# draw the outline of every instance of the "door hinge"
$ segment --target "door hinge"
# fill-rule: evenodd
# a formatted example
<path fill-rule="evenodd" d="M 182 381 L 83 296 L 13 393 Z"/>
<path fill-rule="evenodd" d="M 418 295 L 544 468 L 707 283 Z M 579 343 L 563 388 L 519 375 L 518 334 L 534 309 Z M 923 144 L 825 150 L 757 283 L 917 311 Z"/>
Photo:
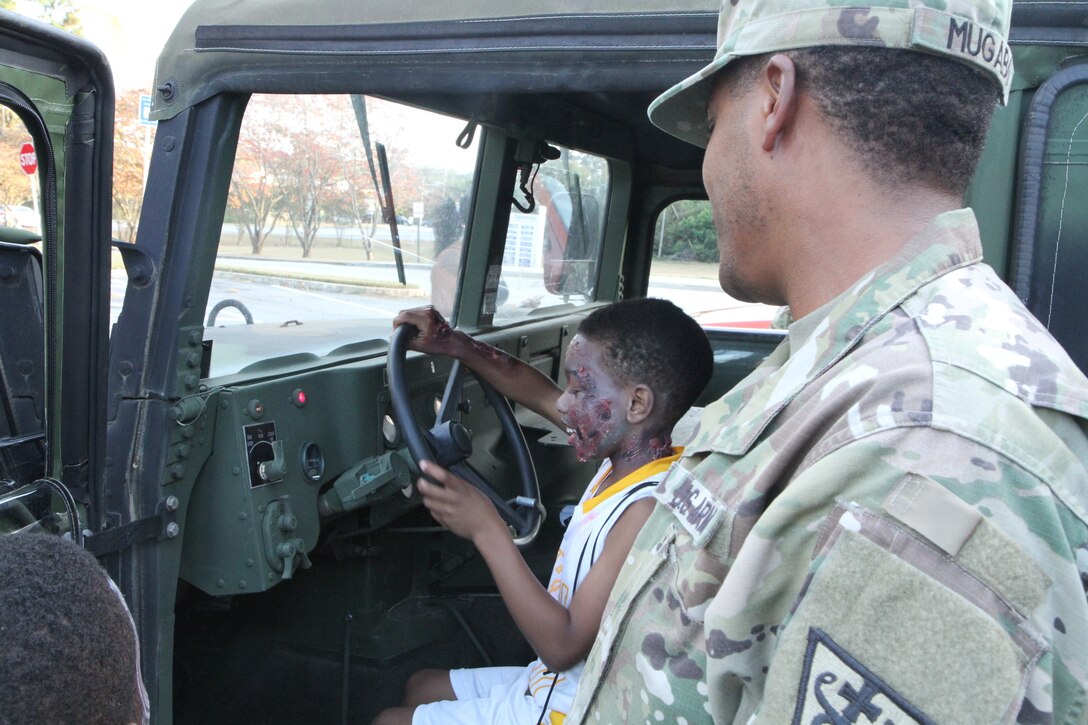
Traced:
<path fill-rule="evenodd" d="M 180 533 L 180 528 L 176 521 L 176 512 L 180 505 L 177 496 L 170 495 L 160 501 L 155 515 L 127 523 L 110 526 L 109 522 L 119 520 L 119 515 L 111 512 L 107 517 L 107 529 L 84 536 L 84 547 L 97 557 L 129 548 L 138 543 L 154 538 L 161 541 L 174 538 Z"/>

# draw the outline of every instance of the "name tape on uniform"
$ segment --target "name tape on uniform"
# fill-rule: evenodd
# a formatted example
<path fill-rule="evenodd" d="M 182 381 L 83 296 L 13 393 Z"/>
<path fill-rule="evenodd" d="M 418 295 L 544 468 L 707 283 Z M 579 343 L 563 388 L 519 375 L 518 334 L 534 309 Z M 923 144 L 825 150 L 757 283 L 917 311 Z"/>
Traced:
<path fill-rule="evenodd" d="M 694 546 L 702 547 L 708 541 L 722 521 L 728 507 L 711 492 L 690 472 L 678 465 L 674 464 L 669 474 L 665 476 L 654 491 L 655 498 L 673 513 L 693 539 Z"/>

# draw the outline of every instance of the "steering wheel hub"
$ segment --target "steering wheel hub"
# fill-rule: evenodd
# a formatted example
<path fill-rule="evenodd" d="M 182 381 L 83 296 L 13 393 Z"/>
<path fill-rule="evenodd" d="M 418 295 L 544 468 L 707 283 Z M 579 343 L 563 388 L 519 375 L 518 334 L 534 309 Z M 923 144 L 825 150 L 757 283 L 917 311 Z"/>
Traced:
<path fill-rule="evenodd" d="M 429 431 L 434 449 L 436 462 L 447 468 L 463 461 L 470 457 L 473 449 L 471 433 L 464 425 L 456 421 L 447 421 L 437 425 Z"/>

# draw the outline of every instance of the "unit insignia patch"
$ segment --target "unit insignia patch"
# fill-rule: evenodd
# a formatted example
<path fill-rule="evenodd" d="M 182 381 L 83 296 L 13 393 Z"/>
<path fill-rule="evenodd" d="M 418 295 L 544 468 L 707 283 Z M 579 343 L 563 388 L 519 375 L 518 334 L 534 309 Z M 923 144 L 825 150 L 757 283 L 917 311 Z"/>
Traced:
<path fill-rule="evenodd" d="M 810 628 L 804 663 L 792 725 L 844 725 L 856 723 L 878 723 L 882 725 L 932 725 L 933 721 L 819 629 Z"/>

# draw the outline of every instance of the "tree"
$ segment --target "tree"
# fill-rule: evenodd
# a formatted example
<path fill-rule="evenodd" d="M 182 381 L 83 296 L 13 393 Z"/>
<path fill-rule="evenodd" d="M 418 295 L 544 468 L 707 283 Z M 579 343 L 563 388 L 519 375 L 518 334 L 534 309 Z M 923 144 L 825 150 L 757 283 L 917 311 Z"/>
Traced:
<path fill-rule="evenodd" d="M 29 15 L 77 36 L 82 36 L 83 28 L 75 0 L 24 0 L 24 5 L 32 6 Z M 15 9 L 14 0 L 4 0 L 0 7 L 7 9 Z"/>
<path fill-rule="evenodd" d="M 253 254 L 260 254 L 276 220 L 283 197 L 276 171 L 284 156 L 282 125 L 277 122 L 275 99 L 271 97 L 255 96 L 250 101 L 240 134 L 228 201 L 230 207 L 240 221 L 249 238 Z"/>
<path fill-rule="evenodd" d="M 339 169 L 338 151 L 322 122 L 336 112 L 328 106 L 333 102 L 328 97 L 317 96 L 313 97 L 288 97 L 280 101 L 281 107 L 288 105 L 293 108 L 288 109 L 293 122 L 284 128 L 285 153 L 272 168 L 282 194 L 282 209 L 302 249 L 302 257 L 309 258 L 322 221 L 324 206 L 333 189 Z"/>
<path fill-rule="evenodd" d="M 115 123 L 114 146 L 113 214 L 120 226 L 120 237 L 125 241 L 134 241 L 142 207 L 147 157 L 154 131 L 151 127 L 141 124 L 133 114 L 117 114 Z M 119 108 L 137 108 L 141 91 L 137 89 L 122 94 L 117 104 Z"/>
<path fill-rule="evenodd" d="M 229 216 L 247 230 L 254 253 L 259 255 L 274 223 L 281 222 L 293 230 L 306 258 L 311 255 L 323 225 L 331 222 L 337 233 L 337 246 L 344 244 L 345 226 L 357 226 L 367 260 L 374 258 L 375 234 L 382 217 L 374 212 L 379 206 L 367 153 L 349 96 L 255 96 L 251 97 L 242 126 L 229 199 Z M 413 134 L 419 132 L 421 111 L 370 98 L 366 99 L 371 145 L 382 142 L 386 147 L 395 204 L 399 214 L 409 213 L 412 202 L 423 201 L 432 210 L 447 196 L 457 201 L 470 189 L 472 153 L 466 151 L 465 172 L 426 168 L 412 162 Z"/>
<path fill-rule="evenodd" d="M 659 215 L 656 233 L 660 242 L 660 258 L 704 262 L 716 262 L 718 258 L 716 235 L 709 204 L 705 201 L 690 200 L 677 202 L 671 205 Z"/>
<path fill-rule="evenodd" d="M 337 119 L 336 123 L 319 131 L 336 139 L 334 146 L 339 165 L 337 176 L 339 182 L 333 192 L 335 196 L 331 203 L 348 210 L 360 234 L 366 259 L 373 260 L 375 237 L 378 225 L 386 223 L 380 212 L 379 189 L 375 189 L 375 178 L 380 178 L 376 146 L 378 142 L 385 144 L 397 214 L 404 214 L 411 202 L 421 200 L 421 174 L 408 159 L 406 144 L 412 140 L 405 135 L 405 115 L 418 111 L 377 99 L 366 97 L 366 106 L 372 146 L 373 176 L 357 120 L 349 99 L 342 97 L 330 97 L 328 112 L 321 116 L 326 119 Z"/>
<path fill-rule="evenodd" d="M 342 141 L 339 154 L 340 176 L 343 182 L 339 190 L 343 205 L 359 230 L 362 240 L 365 257 L 368 261 L 373 259 L 373 243 L 378 219 L 374 211 L 377 207 L 377 198 L 370 175 L 369 168 L 357 124 L 342 124 L 339 129 L 339 137 Z M 348 117 L 354 122 L 354 116 Z"/>
<path fill-rule="evenodd" d="M 30 138 L 25 129 L 13 131 L 0 132 L 0 205 L 10 205 L 23 204 L 30 199 L 31 182 L 29 177 L 23 172 L 17 160 L 22 144 Z"/>
<path fill-rule="evenodd" d="M 301 148 L 298 153 L 292 154 L 287 162 L 277 167 L 278 182 L 283 192 L 283 209 L 302 249 L 302 257 L 308 258 L 321 225 L 324 199 L 335 171 L 336 159 L 320 144 L 310 144 Z"/>

